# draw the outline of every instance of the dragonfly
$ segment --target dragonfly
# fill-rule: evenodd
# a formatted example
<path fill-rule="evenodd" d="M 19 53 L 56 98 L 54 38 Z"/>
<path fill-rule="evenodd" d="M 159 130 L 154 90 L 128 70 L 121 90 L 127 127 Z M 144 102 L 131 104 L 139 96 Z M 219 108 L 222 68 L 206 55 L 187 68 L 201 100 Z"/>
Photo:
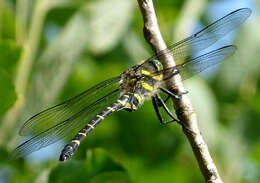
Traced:
<path fill-rule="evenodd" d="M 160 95 L 160 93 L 165 93 L 169 97 L 180 99 L 182 95 L 177 95 L 163 87 L 166 80 L 177 74 L 181 75 L 182 80 L 188 79 L 192 76 L 201 72 L 210 67 L 220 63 L 234 54 L 237 48 L 233 45 L 227 45 L 198 56 L 193 56 L 212 45 L 227 34 L 240 26 L 251 14 L 251 10 L 247 8 L 242 8 L 236 10 L 217 20 L 191 36 L 166 48 L 143 62 L 132 67 L 123 72 L 120 76 L 112 78 L 102 82 L 74 97 L 62 103 L 38 113 L 27 120 L 20 129 L 19 135 L 27 137 L 27 140 L 15 148 L 11 155 L 12 159 L 26 156 L 31 153 L 39 150 L 60 140 L 64 140 L 70 135 L 75 135 L 67 145 L 62 150 L 60 154 L 59 160 L 64 161 L 71 158 L 81 143 L 100 122 L 113 113 L 122 110 L 131 111 L 135 111 L 142 105 L 145 100 L 151 99 L 157 116 L 161 124 L 167 124 L 171 122 L 178 122 L 183 128 L 188 129 L 182 122 L 177 119 L 169 109 Z M 161 56 L 166 54 L 172 54 L 178 65 L 170 68 L 164 68 L 160 60 Z M 160 109 L 164 110 L 171 120 L 164 120 Z"/>

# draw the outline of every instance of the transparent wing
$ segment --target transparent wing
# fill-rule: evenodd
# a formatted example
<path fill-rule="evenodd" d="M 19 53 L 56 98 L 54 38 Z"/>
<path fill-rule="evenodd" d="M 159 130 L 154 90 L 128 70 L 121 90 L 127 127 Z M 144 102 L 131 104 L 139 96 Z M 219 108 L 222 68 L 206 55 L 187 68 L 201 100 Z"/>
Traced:
<path fill-rule="evenodd" d="M 167 79 L 174 75 L 178 73 L 181 75 L 183 80 L 187 79 L 199 73 L 212 66 L 219 64 L 222 60 L 226 59 L 234 54 L 236 50 L 236 46 L 230 45 L 229 46 L 225 46 L 221 48 L 212 51 L 203 55 L 199 56 L 195 58 L 192 58 L 186 62 L 169 69 L 163 71 L 169 74 L 164 77 L 164 79 Z"/>
<path fill-rule="evenodd" d="M 232 12 L 218 20 L 209 25 L 200 31 L 189 37 L 168 47 L 167 49 L 161 51 L 157 54 L 147 60 L 159 59 L 163 54 L 170 53 L 170 52 L 173 54 L 175 61 L 177 65 L 183 63 L 188 58 L 194 54 L 207 48 L 223 37 L 228 33 L 240 26 L 250 15 L 251 14 L 251 10 L 247 8 L 243 8 Z"/>
<path fill-rule="evenodd" d="M 33 136 L 42 132 L 44 132 L 52 127 L 58 127 L 62 123 L 69 119 L 74 115 L 77 114 L 84 109 L 91 105 L 104 96 L 105 96 L 114 90 L 119 87 L 119 83 L 120 77 L 117 77 L 110 79 L 103 82 L 64 102 L 60 104 L 43 111 L 35 115 L 26 121 L 18 133 L 23 136 Z M 77 124 L 72 124 L 75 125 Z"/>
<path fill-rule="evenodd" d="M 66 137 L 70 134 L 74 132 L 76 133 L 78 131 L 86 125 L 88 121 L 92 119 L 107 106 L 112 104 L 118 98 L 120 93 L 118 89 L 110 93 L 105 96 L 106 97 L 101 98 L 92 104 L 86 107 L 81 109 L 78 113 L 76 113 L 65 120 L 63 121 L 58 121 L 57 123 L 57 119 L 52 123 L 55 125 L 50 126 L 40 133 L 36 134 L 36 135 L 31 137 L 31 138 L 20 145 L 15 149 L 11 155 L 11 159 L 16 159 L 16 158 L 25 156 L 29 154 L 42 148 L 52 144 Z M 62 119 L 61 117 L 58 119 Z"/>

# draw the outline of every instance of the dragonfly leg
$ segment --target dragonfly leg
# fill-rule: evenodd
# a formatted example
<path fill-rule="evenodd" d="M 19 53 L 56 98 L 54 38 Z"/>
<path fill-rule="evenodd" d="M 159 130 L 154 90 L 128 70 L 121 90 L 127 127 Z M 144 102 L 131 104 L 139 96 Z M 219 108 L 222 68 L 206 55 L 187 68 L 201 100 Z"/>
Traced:
<path fill-rule="evenodd" d="M 182 122 L 175 118 L 171 111 L 169 109 L 159 95 L 160 94 L 156 94 L 155 97 L 152 98 L 153 104 L 157 115 L 162 125 L 163 124 L 167 124 L 175 121 L 183 127 L 183 129 L 187 130 L 189 133 L 196 134 L 195 132 L 194 132 Z M 163 108 L 172 119 L 167 121 L 164 121 L 161 114 L 159 110 L 159 104 L 162 105 Z"/>
<path fill-rule="evenodd" d="M 159 95 L 160 94 L 156 94 L 154 98 L 154 101 L 155 111 L 157 106 L 158 112 L 158 114 L 162 115 L 161 114 L 159 110 L 159 107 L 163 107 L 163 108 L 166 112 L 172 119 L 167 121 L 164 121 L 162 117 L 161 116 L 161 121 L 159 117 L 159 119 L 162 125 L 163 124 L 167 124 L 175 121 L 178 122 L 178 121 L 174 116 L 167 106 L 166 105 L 164 101 L 163 101 Z"/>
<path fill-rule="evenodd" d="M 156 113 L 159 120 L 161 124 L 166 124 L 176 121 L 178 121 L 170 111 L 164 102 L 157 93 L 153 98 L 152 96 L 152 102 Z M 164 120 L 161 113 L 159 109 L 160 106 L 164 107 L 163 108 L 172 119 L 167 121 Z"/>
<path fill-rule="evenodd" d="M 179 100 L 183 97 L 181 96 L 188 93 L 188 91 L 183 92 L 179 95 L 177 95 L 168 90 L 164 88 L 160 87 L 159 89 L 163 92 L 167 94 L 168 95 L 166 99 L 164 101 L 165 104 L 169 99 L 170 97 L 174 97 L 175 99 Z M 160 104 L 162 103 L 157 104 L 159 105 L 159 107 L 163 106 Z"/>
<path fill-rule="evenodd" d="M 188 94 L 188 91 L 183 92 L 179 95 L 177 95 L 166 89 L 167 88 L 160 87 L 159 89 L 163 92 L 167 94 L 168 96 L 164 102 L 168 102 L 167 101 L 171 95 L 171 97 L 173 97 L 178 100 L 182 99 L 182 95 L 187 94 Z"/>
<path fill-rule="evenodd" d="M 159 108 L 158 102 L 157 102 L 155 97 L 152 97 L 152 102 L 157 116 L 161 124 L 162 122 L 163 124 L 163 119 L 160 111 Z"/>
<path fill-rule="evenodd" d="M 164 99 L 164 103 L 165 103 L 169 100 L 170 96 L 169 94 L 165 100 Z M 159 107 L 163 106 L 159 104 Z"/>

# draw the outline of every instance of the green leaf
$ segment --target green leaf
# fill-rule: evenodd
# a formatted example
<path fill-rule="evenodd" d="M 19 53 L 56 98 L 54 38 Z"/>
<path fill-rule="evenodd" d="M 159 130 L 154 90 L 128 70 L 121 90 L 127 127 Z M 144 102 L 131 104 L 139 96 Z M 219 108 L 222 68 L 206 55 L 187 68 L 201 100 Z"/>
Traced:
<path fill-rule="evenodd" d="M 14 41 L 8 40 L 3 40 L 1 41 L 0 42 L 0 67 L 7 72 L 12 76 L 13 76 L 18 61 L 21 55 L 21 47 L 17 46 L 17 45 Z"/>
<path fill-rule="evenodd" d="M 86 181 L 94 183 L 99 181 L 104 182 L 129 182 L 129 178 L 127 173 L 121 165 L 117 163 L 102 150 L 100 149 L 95 149 L 95 150 L 87 152 L 87 156 L 86 161 L 78 161 L 72 160 L 65 163 L 62 163 L 57 167 L 52 170 L 49 177 L 49 183 L 53 182 L 57 183 L 62 182 L 62 183 L 71 182 L 84 182 Z"/>
<path fill-rule="evenodd" d="M 196 111 L 196 115 L 198 116 L 200 130 L 202 131 L 207 140 L 207 141 L 210 145 L 212 144 L 216 145 L 216 144 L 220 138 L 221 134 L 217 133 L 218 131 L 215 129 L 220 129 L 220 127 L 217 122 L 217 111 L 216 100 L 211 89 L 208 87 L 205 81 L 201 79 L 200 80 L 199 76 L 193 78 L 186 81 L 185 82 L 185 90 L 190 91 L 189 96 L 192 102 L 193 107 Z M 205 112 L 205 109 L 207 109 L 207 112 Z M 202 103 L 202 99 L 203 97 L 203 101 Z"/>
<path fill-rule="evenodd" d="M 90 183 L 102 183 L 100 182 L 105 183 L 129 183 L 131 182 L 128 175 L 127 174 L 123 172 L 116 171 L 114 172 L 108 172 L 102 173 L 92 178 L 89 182 Z"/>
<path fill-rule="evenodd" d="M 96 53 L 99 52 L 99 53 L 104 52 L 112 48 L 116 45 L 121 38 L 124 32 L 126 32 L 130 23 L 131 22 L 134 8 L 134 4 L 133 1 L 111 0 L 100 0 L 93 3 L 89 5 L 90 23 L 90 40 L 91 50 Z"/>
<path fill-rule="evenodd" d="M 68 8 L 73 7 L 77 7 L 83 4 L 84 4 L 85 1 L 83 0 L 73 0 L 75 1 L 67 0 L 57 0 L 52 2 L 52 7 L 55 8 L 61 8 L 68 7 L 66 8 L 70 7 Z"/>
<path fill-rule="evenodd" d="M 15 20 L 14 9 L 12 9 L 11 3 L 10 3 L 7 1 L 2 1 L 4 2 L 0 2 L 0 22 L 1 20 L 0 28 L 0 32 L 1 38 L 8 39 L 15 39 Z"/>
<path fill-rule="evenodd" d="M 14 103 L 15 102 L 17 97 L 16 94 L 14 85 L 11 78 L 8 74 L 8 73 L 4 71 L 4 70 L 0 68 L 0 84 L 1 82 L 0 97 L 1 100 L 0 105 L 0 119 Z"/>
<path fill-rule="evenodd" d="M 8 157 L 8 153 L 6 149 L 4 147 L 0 146 L 0 160 L 1 164 L 7 162 Z"/>

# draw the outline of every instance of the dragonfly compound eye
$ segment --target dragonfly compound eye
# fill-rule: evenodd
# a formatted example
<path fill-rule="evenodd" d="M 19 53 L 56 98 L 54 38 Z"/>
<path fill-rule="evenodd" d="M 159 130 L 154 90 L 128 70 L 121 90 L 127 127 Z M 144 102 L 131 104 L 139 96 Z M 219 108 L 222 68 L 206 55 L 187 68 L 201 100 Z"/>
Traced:
<path fill-rule="evenodd" d="M 163 66 L 161 62 L 158 60 L 153 60 L 152 59 L 151 64 L 153 64 L 153 65 L 157 71 L 159 71 L 163 70 Z"/>

